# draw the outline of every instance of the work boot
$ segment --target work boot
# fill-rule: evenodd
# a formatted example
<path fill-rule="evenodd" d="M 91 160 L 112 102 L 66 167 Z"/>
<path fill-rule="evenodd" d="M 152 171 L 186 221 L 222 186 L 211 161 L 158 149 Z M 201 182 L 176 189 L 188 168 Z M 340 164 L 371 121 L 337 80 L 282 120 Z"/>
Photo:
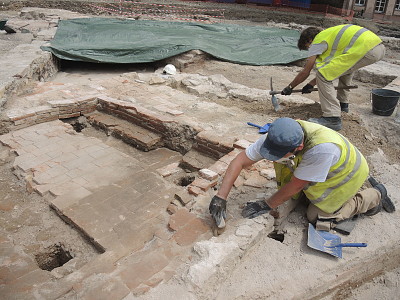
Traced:
<path fill-rule="evenodd" d="M 368 180 L 372 186 L 374 188 L 379 191 L 381 195 L 381 199 L 380 204 L 386 212 L 391 213 L 395 212 L 395 208 L 394 204 L 390 198 L 387 194 L 387 191 L 384 185 L 377 182 L 373 177 L 369 177 Z M 372 208 L 371 210 L 375 209 L 376 208 Z"/>
<path fill-rule="evenodd" d="M 366 212 L 363 214 L 367 216 L 372 216 L 377 214 L 377 213 L 381 212 L 382 208 L 382 197 L 381 200 L 376 207 L 374 207 L 370 209 Z"/>
<path fill-rule="evenodd" d="M 347 103 L 340 102 L 341 111 L 348 113 L 349 111 L 349 104 Z"/>
<path fill-rule="evenodd" d="M 341 118 L 339 117 L 322 117 L 320 118 L 312 118 L 308 119 L 308 121 L 322 125 L 334 130 L 337 131 L 341 130 L 342 126 Z"/>

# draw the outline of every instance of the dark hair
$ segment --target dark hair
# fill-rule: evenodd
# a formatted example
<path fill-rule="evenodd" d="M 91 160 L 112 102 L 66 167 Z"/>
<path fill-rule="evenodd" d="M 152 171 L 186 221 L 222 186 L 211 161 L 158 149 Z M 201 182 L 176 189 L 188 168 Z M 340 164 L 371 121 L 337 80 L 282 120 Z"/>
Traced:
<path fill-rule="evenodd" d="M 301 50 L 307 50 L 306 44 L 312 42 L 316 35 L 322 31 L 320 28 L 314 27 L 309 27 L 302 31 L 302 32 L 298 41 L 298 48 Z"/>

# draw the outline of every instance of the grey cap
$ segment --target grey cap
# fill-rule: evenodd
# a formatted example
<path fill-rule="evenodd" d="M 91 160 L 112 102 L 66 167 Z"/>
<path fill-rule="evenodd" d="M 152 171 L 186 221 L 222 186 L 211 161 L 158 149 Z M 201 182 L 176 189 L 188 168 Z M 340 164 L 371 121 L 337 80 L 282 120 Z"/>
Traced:
<path fill-rule="evenodd" d="M 297 147 L 301 145 L 304 135 L 302 128 L 299 123 L 294 120 L 290 118 L 279 118 L 272 123 L 269 128 L 265 141 L 260 150 L 260 154 L 265 158 L 269 160 L 274 161 L 278 160 L 283 157 L 288 153 L 292 151 Z"/>

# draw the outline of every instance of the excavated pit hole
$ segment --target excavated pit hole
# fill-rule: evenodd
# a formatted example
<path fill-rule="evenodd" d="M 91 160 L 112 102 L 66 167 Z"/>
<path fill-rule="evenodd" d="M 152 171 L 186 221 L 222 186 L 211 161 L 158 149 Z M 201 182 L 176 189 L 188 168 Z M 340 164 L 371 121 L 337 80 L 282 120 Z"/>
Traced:
<path fill-rule="evenodd" d="M 284 240 L 284 234 L 282 233 L 277 232 L 279 231 L 274 231 L 269 234 L 268 233 L 268 237 L 276 240 L 282 243 Z"/>
<path fill-rule="evenodd" d="M 183 177 L 179 179 L 178 180 L 177 185 L 182 186 L 184 187 L 189 185 L 190 184 L 195 180 L 195 176 L 192 175 L 188 175 Z"/>
<path fill-rule="evenodd" d="M 48 251 L 44 253 L 39 253 L 35 255 L 35 259 L 40 269 L 44 270 L 51 271 L 56 268 L 63 266 L 66 263 L 73 258 L 73 257 L 69 251 L 63 248 L 65 247 L 61 244 L 57 244 L 52 246 L 47 249 Z"/>
<path fill-rule="evenodd" d="M 63 119 L 60 120 L 71 125 L 76 132 L 81 132 L 81 131 L 89 126 L 89 124 L 87 121 L 86 117 L 82 116 L 78 117 L 75 117 Z"/>

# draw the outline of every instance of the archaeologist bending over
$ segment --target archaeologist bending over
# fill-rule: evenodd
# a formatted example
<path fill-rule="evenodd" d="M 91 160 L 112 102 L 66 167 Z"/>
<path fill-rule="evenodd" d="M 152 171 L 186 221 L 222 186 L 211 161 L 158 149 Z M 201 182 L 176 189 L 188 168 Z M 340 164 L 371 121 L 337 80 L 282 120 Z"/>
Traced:
<path fill-rule="evenodd" d="M 372 32 L 365 28 L 355 25 L 348 24 L 336 26 L 324 30 L 314 27 L 309 27 L 302 32 L 298 42 L 298 48 L 301 50 L 308 50 L 308 58 L 304 67 L 287 87 L 283 89 L 282 95 L 290 95 L 295 87 L 307 79 L 315 64 L 316 72 L 316 77 L 302 88 L 302 93 L 310 93 L 312 88 L 317 84 L 321 106 L 323 114 L 322 118 L 311 118 L 308 121 L 320 124 L 338 131 L 342 128 L 341 115 L 341 111 L 348 112 L 348 108 L 349 102 L 348 98 L 349 90 L 340 88 L 351 85 L 353 76 L 355 71 L 363 67 L 374 63 L 382 59 L 385 53 L 385 48 L 380 38 Z M 338 89 L 337 94 L 334 88 L 333 80 L 338 79 Z"/>
<path fill-rule="evenodd" d="M 386 188 L 381 184 L 376 184 L 373 188 L 369 188 L 359 192 L 359 190 L 368 176 L 369 170 L 366 160 L 356 147 L 340 134 L 326 127 L 314 123 L 286 118 L 279 118 L 270 125 L 269 132 L 243 151 L 230 163 L 217 194 L 212 198 L 209 209 L 217 225 L 225 224 L 227 198 L 233 184 L 242 170 L 263 159 L 273 161 L 279 190 L 269 198 L 264 200 L 248 203 L 242 212 L 243 217 L 252 218 L 267 212 L 292 198 L 297 199 L 302 191 L 310 202 L 307 211 L 307 216 L 310 222 L 317 223 L 318 230 L 328 230 L 334 227 L 336 223 L 359 214 L 371 216 L 381 211 L 382 207 L 389 212 L 393 212 L 395 207 L 387 195 Z"/>

